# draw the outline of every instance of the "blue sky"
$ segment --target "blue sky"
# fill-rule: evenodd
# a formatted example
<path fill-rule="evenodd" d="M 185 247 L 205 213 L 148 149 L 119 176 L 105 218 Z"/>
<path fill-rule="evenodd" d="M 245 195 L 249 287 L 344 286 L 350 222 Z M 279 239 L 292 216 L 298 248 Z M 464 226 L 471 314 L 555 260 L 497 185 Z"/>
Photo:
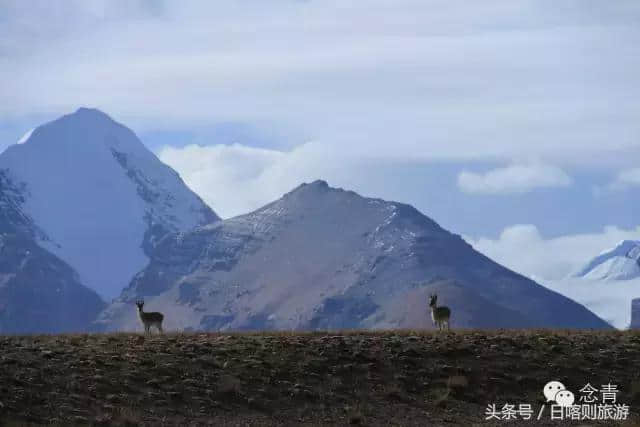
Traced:
<path fill-rule="evenodd" d="M 304 181 L 320 178 L 363 194 L 411 203 L 452 231 L 463 235 L 491 255 L 519 253 L 529 246 L 550 244 L 554 239 L 581 242 L 585 236 L 600 236 L 585 252 L 605 249 L 617 238 L 638 238 L 640 181 L 640 8 L 638 1 L 543 0 L 433 1 L 374 0 L 187 2 L 137 1 L 0 1 L 0 117 L 0 147 L 5 148 L 34 126 L 85 105 L 99 108 L 131 128 L 224 218 L 261 206 Z"/>

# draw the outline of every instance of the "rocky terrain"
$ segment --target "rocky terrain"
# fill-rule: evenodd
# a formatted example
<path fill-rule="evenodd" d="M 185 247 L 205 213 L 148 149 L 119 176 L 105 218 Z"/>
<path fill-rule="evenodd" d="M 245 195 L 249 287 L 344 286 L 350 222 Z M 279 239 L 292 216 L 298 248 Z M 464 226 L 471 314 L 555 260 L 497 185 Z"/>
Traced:
<path fill-rule="evenodd" d="M 537 411 L 544 402 L 542 388 L 549 380 L 559 380 L 578 397 L 578 390 L 588 383 L 597 386 L 609 383 L 618 385 L 617 402 L 630 405 L 630 420 L 620 425 L 638 425 L 640 404 L 640 336 L 639 332 L 466 330 L 442 334 L 422 331 L 354 332 L 349 333 L 173 334 L 149 337 L 135 334 L 114 334 L 0 337 L 0 422 L 3 426 L 34 425 L 166 425 L 430 425 L 564 425 L 572 422 L 551 421 L 548 407 L 540 421 L 486 421 L 485 408 L 492 403 L 497 405 L 527 403 Z M 584 420 L 573 425 L 594 425 Z"/>

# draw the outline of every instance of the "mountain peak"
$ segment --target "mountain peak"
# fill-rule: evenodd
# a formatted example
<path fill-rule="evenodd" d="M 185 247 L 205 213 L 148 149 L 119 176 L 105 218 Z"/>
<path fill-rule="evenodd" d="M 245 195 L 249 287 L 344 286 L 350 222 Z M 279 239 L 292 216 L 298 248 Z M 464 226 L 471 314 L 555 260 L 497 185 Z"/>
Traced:
<path fill-rule="evenodd" d="M 329 187 L 328 183 L 326 181 L 319 179 L 318 179 L 307 185 L 318 187 L 325 187 L 325 188 Z"/>
<path fill-rule="evenodd" d="M 24 212 L 49 240 L 42 245 L 75 269 L 84 283 L 107 298 L 115 296 L 129 279 L 146 264 L 148 251 L 166 233 L 184 231 L 219 219 L 207 205 L 184 184 L 177 173 L 159 160 L 139 139 L 134 132 L 97 109 L 84 107 L 36 128 L 26 143 L 12 145 L 0 155 L 0 166 L 22 191 Z M 109 272 L 103 271 L 108 262 L 119 267 Z"/>
<path fill-rule="evenodd" d="M 97 109 L 82 107 L 73 112 L 62 116 L 54 120 L 41 125 L 24 135 L 9 151 L 18 150 L 19 152 L 26 151 L 32 153 L 58 149 L 76 149 L 81 146 L 88 147 L 106 144 L 110 146 L 116 145 L 134 150 L 138 152 L 143 150 L 143 145 L 132 131 L 114 120 L 107 114 Z M 24 144 L 27 140 L 30 144 Z"/>
<path fill-rule="evenodd" d="M 457 327 L 608 327 L 605 323 L 579 305 L 496 264 L 478 253 L 459 237 L 441 228 L 432 220 L 409 205 L 361 196 L 349 190 L 332 188 L 325 181 L 317 180 L 298 187 L 281 198 L 249 214 L 225 220 L 188 232 L 166 236 L 154 249 L 148 266 L 136 275 L 122 295 L 95 323 L 98 330 L 128 329 L 137 325 L 136 315 L 127 301 L 146 297 L 155 308 L 183 315 L 173 320 L 176 326 L 210 330 L 269 329 L 421 328 L 430 325 L 425 303 L 428 294 L 435 291 L 455 310 Z"/>
<path fill-rule="evenodd" d="M 601 280 L 604 279 L 619 280 L 630 279 L 640 277 L 640 240 L 622 240 L 614 247 L 601 253 L 586 264 L 575 276 Z"/>
<path fill-rule="evenodd" d="M 53 133 L 57 131 L 62 127 L 65 127 L 65 133 L 71 132 L 75 132 L 79 129 L 86 128 L 93 128 L 94 130 L 103 129 L 108 129 L 115 127 L 125 128 L 115 121 L 107 114 L 96 108 L 80 107 L 75 112 L 64 115 L 52 121 L 29 130 L 17 141 L 15 145 L 21 145 L 32 139 L 37 140 L 42 139 L 42 133 Z M 61 140 L 58 136 L 55 140 Z"/>
<path fill-rule="evenodd" d="M 339 188 L 331 187 L 326 181 L 319 179 L 309 182 L 304 182 L 283 195 L 283 200 L 298 200 L 302 201 L 305 200 L 309 202 L 314 200 L 318 200 L 328 195 L 337 195 L 344 191 Z"/>
<path fill-rule="evenodd" d="M 364 199 L 364 197 L 353 191 L 344 189 L 340 187 L 333 187 L 326 181 L 321 179 L 317 179 L 308 183 L 304 182 L 285 194 L 285 198 L 290 196 L 303 197 L 303 198 L 324 195 L 329 195 L 339 197 L 352 197 Z"/>
<path fill-rule="evenodd" d="M 302 183 L 297 187 L 290 191 L 290 193 L 304 192 L 311 191 L 323 190 L 334 189 L 333 187 L 330 187 L 328 183 L 323 180 L 319 179 L 308 183 Z"/>
<path fill-rule="evenodd" d="M 636 259 L 640 257 L 640 241 L 625 239 L 627 240 L 621 240 L 617 245 L 610 249 L 604 251 L 597 257 L 593 260 L 601 259 L 599 260 L 607 259 L 613 257 L 624 257 L 629 258 Z"/>
<path fill-rule="evenodd" d="M 104 126 L 122 126 L 106 113 L 96 108 L 81 107 L 72 113 L 63 116 L 51 123 L 60 122 L 71 122 L 75 124 L 87 124 L 91 126 L 101 125 Z"/>
<path fill-rule="evenodd" d="M 640 241 L 635 240 L 631 240 L 625 239 L 627 240 L 621 240 L 613 249 L 606 251 L 606 253 L 613 252 L 625 252 L 625 253 L 640 245 Z"/>
<path fill-rule="evenodd" d="M 106 120 L 113 122 L 113 119 L 109 115 L 102 111 L 96 108 L 80 107 L 74 112 L 62 117 L 75 117 L 90 118 Z"/>
<path fill-rule="evenodd" d="M 105 115 L 106 117 L 106 113 L 105 113 L 100 110 L 96 108 L 90 107 L 86 107 L 82 106 L 84 107 L 80 107 L 72 114 L 96 114 Z"/>

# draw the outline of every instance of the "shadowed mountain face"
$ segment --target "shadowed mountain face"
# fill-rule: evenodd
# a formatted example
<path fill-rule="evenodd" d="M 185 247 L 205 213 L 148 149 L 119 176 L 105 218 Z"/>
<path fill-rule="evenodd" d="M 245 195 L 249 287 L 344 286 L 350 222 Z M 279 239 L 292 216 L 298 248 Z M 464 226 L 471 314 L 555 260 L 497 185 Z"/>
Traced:
<path fill-rule="evenodd" d="M 520 327 L 609 328 L 607 324 L 582 306 L 499 265 L 477 252 L 461 238 L 443 229 L 411 206 L 362 197 L 352 192 L 332 188 L 322 181 L 302 185 L 278 200 L 252 213 L 198 228 L 194 231 L 166 236 L 155 248 L 149 266 L 137 275 L 120 297 L 102 313 L 95 327 L 100 330 L 133 329 L 137 327 L 134 299 L 144 297 L 150 310 L 165 312 L 167 329 L 243 330 L 252 329 L 423 328 L 432 327 L 427 305 L 427 294 L 437 291 L 440 303 L 452 309 L 452 327 Z"/>
<path fill-rule="evenodd" d="M 37 245 L 35 240 L 41 232 L 20 209 L 24 200 L 20 189 L 6 176 L 5 172 L 0 171 L 0 334 L 9 333 L 48 333 L 84 331 L 106 305 L 95 292 L 82 285 L 73 269 L 54 255 Z"/>

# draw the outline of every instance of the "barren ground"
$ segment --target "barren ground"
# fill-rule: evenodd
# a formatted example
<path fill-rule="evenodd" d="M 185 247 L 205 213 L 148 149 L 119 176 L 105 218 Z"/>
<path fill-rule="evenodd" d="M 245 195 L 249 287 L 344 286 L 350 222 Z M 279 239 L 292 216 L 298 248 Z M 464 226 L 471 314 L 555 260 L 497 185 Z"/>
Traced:
<path fill-rule="evenodd" d="M 420 331 L 223 334 L 214 333 L 170 334 L 150 337 L 134 334 L 31 336 L 0 336 L 0 425 L 314 425 L 475 425 L 571 425 L 571 422 L 550 421 L 548 410 L 539 421 L 484 421 L 487 404 L 530 403 L 536 411 L 544 402 L 541 390 L 547 381 L 558 380 L 575 393 L 585 385 L 617 384 L 618 402 L 630 405 L 631 419 L 622 425 L 640 425 L 640 332 L 546 331 L 489 331 L 471 330 L 442 333 Z M 584 421 L 573 425 L 595 425 Z"/>

